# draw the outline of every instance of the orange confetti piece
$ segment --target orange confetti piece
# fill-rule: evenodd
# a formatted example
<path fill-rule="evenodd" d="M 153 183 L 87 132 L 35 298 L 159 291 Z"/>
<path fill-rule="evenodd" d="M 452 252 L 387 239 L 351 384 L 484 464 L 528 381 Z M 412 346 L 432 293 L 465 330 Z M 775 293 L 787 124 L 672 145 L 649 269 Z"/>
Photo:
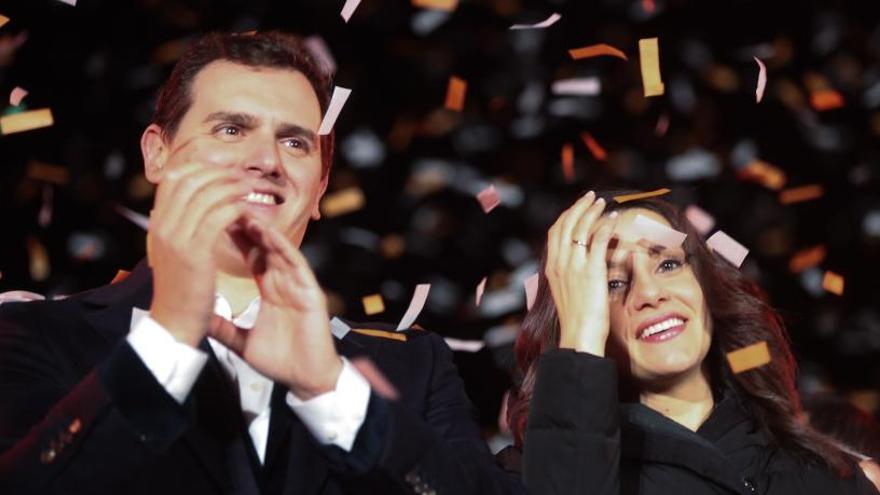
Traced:
<path fill-rule="evenodd" d="M 825 89 L 813 92 L 810 97 L 810 102 L 814 109 L 818 111 L 825 111 L 839 108 L 844 106 L 844 100 L 841 94 L 834 90 Z"/>
<path fill-rule="evenodd" d="M 119 269 L 113 279 L 112 279 L 110 283 L 111 285 L 120 282 L 126 278 L 127 278 L 130 273 L 130 272 L 125 270 Z"/>
<path fill-rule="evenodd" d="M 747 346 L 738 350 L 727 353 L 727 358 L 733 372 L 738 373 L 746 371 L 765 365 L 771 361 L 769 349 L 765 341 L 760 342 Z"/>
<path fill-rule="evenodd" d="M 826 257 L 826 247 L 822 245 L 799 251 L 792 257 L 789 263 L 789 270 L 793 273 L 800 273 L 808 269 L 819 265 Z"/>
<path fill-rule="evenodd" d="M 61 185 L 66 184 L 69 180 L 69 172 L 64 168 L 56 165 L 52 165 L 36 161 L 30 161 L 26 170 L 26 176 L 32 179 Z"/>
<path fill-rule="evenodd" d="M 779 190 L 784 186 L 787 180 L 785 173 L 779 168 L 760 160 L 754 160 L 738 173 L 738 177 L 745 180 L 750 180 L 758 183 L 772 190 Z"/>
<path fill-rule="evenodd" d="M 358 187 L 352 186 L 328 195 L 321 201 L 321 209 L 326 217 L 331 218 L 339 216 L 359 210 L 364 206 L 365 200 L 363 193 Z"/>
<path fill-rule="evenodd" d="M 384 302 L 380 294 L 373 294 L 362 298 L 362 303 L 366 315 L 372 315 L 381 313 L 385 311 Z"/>
<path fill-rule="evenodd" d="M 644 93 L 644 97 L 649 97 L 663 95 L 665 91 L 665 87 L 661 79 L 659 60 L 659 49 L 658 38 L 639 39 L 640 64 Z"/>
<path fill-rule="evenodd" d="M 807 201 L 819 198 L 824 195 L 824 189 L 822 185 L 815 184 L 782 190 L 779 194 L 779 202 L 786 205 L 790 204 Z"/>
<path fill-rule="evenodd" d="M 387 259 L 395 259 L 401 256 L 405 249 L 405 242 L 403 237 L 397 234 L 389 234 L 382 238 L 380 245 L 380 250 L 383 256 Z"/>
<path fill-rule="evenodd" d="M 0 16 L 0 27 L 1 27 L 11 20 L 8 17 L 1 15 Z"/>
<path fill-rule="evenodd" d="M 587 132 L 581 133 L 581 137 L 587 147 L 590 151 L 593 156 L 598 160 L 603 161 L 607 161 L 607 153 L 605 149 L 593 138 L 591 134 Z"/>
<path fill-rule="evenodd" d="M 561 164 L 564 177 L 567 182 L 573 182 L 575 178 L 574 163 L 574 154 L 573 145 L 570 143 L 565 143 L 562 148 L 561 153 Z"/>
<path fill-rule="evenodd" d="M 49 277 L 50 271 L 49 257 L 45 246 L 35 237 L 31 236 L 27 238 L 26 247 L 29 257 L 29 273 L 33 281 L 44 281 Z"/>
<path fill-rule="evenodd" d="M 588 46 L 569 50 L 569 53 L 572 59 L 576 60 L 601 56 L 611 56 L 620 58 L 624 60 L 628 60 L 627 56 L 620 50 L 607 44 L 596 44 Z"/>
<path fill-rule="evenodd" d="M 13 114 L 0 117 L 0 134 L 5 135 L 41 128 L 52 126 L 54 122 L 52 114 L 49 108 L 40 109 Z"/>
<path fill-rule="evenodd" d="M 419 8 L 423 8 L 435 10 L 440 10 L 450 12 L 455 10 L 459 4 L 458 0 L 412 0 L 412 6 Z"/>
<path fill-rule="evenodd" d="M 446 109 L 459 112 L 464 108 L 464 104 L 467 86 L 467 82 L 464 80 L 455 76 L 451 76 L 448 83 L 445 104 Z"/>
<path fill-rule="evenodd" d="M 643 199 L 664 195 L 669 193 L 671 189 L 665 188 L 659 189 L 647 192 L 616 196 L 612 199 L 618 203 L 625 203 L 625 202 Z"/>
<path fill-rule="evenodd" d="M 840 275 L 832 271 L 826 271 L 823 278 L 822 285 L 825 290 L 842 297 L 844 290 L 844 278 Z"/>

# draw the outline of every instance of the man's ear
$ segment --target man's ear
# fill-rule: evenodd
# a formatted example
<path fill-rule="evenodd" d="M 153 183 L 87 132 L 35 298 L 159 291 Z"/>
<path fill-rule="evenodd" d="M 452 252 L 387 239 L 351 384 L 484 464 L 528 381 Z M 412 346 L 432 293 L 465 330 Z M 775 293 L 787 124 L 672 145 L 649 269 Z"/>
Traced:
<path fill-rule="evenodd" d="M 315 202 L 312 209 L 311 216 L 311 220 L 317 220 L 321 218 L 320 207 L 321 200 L 328 186 L 329 174 L 327 174 L 321 181 L 319 188 L 318 194 L 316 195 Z"/>
<path fill-rule="evenodd" d="M 154 184 L 158 184 L 166 171 L 165 165 L 168 157 L 169 147 L 165 141 L 165 137 L 162 128 L 156 124 L 150 124 L 143 132 L 140 142 L 145 171 L 145 175 L 148 181 Z"/>

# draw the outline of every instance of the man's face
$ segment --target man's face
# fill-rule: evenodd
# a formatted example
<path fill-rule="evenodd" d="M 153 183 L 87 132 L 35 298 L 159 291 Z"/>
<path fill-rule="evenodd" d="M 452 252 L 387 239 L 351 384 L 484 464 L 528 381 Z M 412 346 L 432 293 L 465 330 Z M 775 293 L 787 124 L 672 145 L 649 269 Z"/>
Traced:
<path fill-rule="evenodd" d="M 319 201 L 327 185 L 327 178 L 323 177 L 318 130 L 322 119 L 318 99 L 307 78 L 301 72 L 271 68 L 254 68 L 226 61 L 215 61 L 203 68 L 194 79 L 191 90 L 192 105 L 181 120 L 173 139 L 167 140 L 155 125 L 146 129 L 143 140 L 145 164 L 148 179 L 157 184 L 167 172 L 185 164 L 198 163 L 210 167 L 235 167 L 242 171 L 252 192 L 246 199 L 248 213 L 264 223 L 274 226 L 296 245 L 300 245 L 310 218 L 319 219 Z M 221 267 L 238 272 L 244 267 L 243 257 L 234 246 L 229 235 L 223 235 L 214 250 Z"/>

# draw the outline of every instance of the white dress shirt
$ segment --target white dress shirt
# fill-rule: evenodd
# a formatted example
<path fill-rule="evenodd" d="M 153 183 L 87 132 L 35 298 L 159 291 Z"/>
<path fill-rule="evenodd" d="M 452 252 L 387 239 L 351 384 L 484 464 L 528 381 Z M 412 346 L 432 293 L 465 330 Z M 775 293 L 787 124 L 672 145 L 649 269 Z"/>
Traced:
<path fill-rule="evenodd" d="M 286 402 L 319 442 L 326 445 L 333 444 L 349 452 L 365 417 L 370 395 L 370 386 L 361 374 L 343 357 L 343 368 L 334 390 L 303 401 L 290 392 L 286 395 Z M 205 352 L 176 340 L 167 330 L 149 316 L 149 312 L 133 307 L 130 331 L 127 340 L 157 380 L 175 400 L 183 404 L 208 358 Z M 222 367 L 238 387 L 243 416 L 260 462 L 264 462 L 270 419 L 273 382 L 253 369 L 240 357 L 217 340 L 209 337 L 208 341 Z M 215 313 L 242 328 L 252 328 L 259 312 L 260 298 L 255 298 L 237 318 L 232 318 L 230 305 L 222 295 L 218 294 L 215 300 Z"/>

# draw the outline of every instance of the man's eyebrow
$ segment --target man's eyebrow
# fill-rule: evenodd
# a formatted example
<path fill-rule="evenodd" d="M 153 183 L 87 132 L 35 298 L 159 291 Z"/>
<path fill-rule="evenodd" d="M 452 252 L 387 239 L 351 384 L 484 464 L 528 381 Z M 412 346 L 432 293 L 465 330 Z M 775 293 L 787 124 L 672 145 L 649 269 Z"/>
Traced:
<path fill-rule="evenodd" d="M 317 141 L 317 135 L 312 131 L 299 125 L 290 123 L 285 123 L 278 126 L 275 131 L 276 137 L 301 137 L 309 141 L 313 144 Z"/>
<path fill-rule="evenodd" d="M 218 111 L 210 114 L 205 118 L 203 122 L 226 121 L 238 124 L 247 127 L 254 127 L 259 123 L 259 119 L 255 116 L 239 112 L 234 112 Z"/>

